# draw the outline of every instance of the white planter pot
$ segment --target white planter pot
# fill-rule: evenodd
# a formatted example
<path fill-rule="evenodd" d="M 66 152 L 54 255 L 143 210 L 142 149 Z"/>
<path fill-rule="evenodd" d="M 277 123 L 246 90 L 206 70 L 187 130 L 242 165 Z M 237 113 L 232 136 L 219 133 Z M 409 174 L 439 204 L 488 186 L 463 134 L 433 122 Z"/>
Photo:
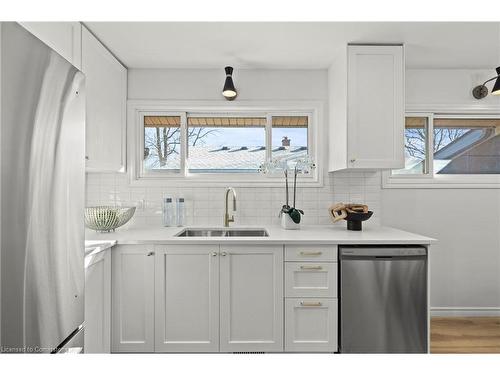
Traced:
<path fill-rule="evenodd" d="M 291 219 L 290 215 L 286 214 L 281 214 L 281 226 L 283 229 L 290 230 L 295 230 L 300 229 L 300 223 L 296 223 Z"/>

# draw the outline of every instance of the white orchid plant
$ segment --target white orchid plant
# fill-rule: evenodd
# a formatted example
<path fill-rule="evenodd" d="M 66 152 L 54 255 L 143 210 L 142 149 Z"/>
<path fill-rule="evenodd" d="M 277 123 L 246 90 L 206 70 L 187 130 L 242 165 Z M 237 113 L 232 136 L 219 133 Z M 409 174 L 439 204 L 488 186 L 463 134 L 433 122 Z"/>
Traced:
<path fill-rule="evenodd" d="M 301 216 L 304 215 L 304 211 L 296 207 L 297 175 L 300 174 L 309 174 L 316 166 L 312 158 L 307 155 L 302 158 L 294 159 L 284 158 L 286 157 L 271 159 L 260 166 L 259 172 L 264 174 L 275 173 L 284 173 L 285 179 L 285 194 L 286 200 L 280 211 L 279 215 L 289 215 L 295 224 L 299 224 L 301 220 Z M 289 184 L 288 179 L 290 173 L 293 173 L 293 205 L 290 207 L 289 192 Z"/>

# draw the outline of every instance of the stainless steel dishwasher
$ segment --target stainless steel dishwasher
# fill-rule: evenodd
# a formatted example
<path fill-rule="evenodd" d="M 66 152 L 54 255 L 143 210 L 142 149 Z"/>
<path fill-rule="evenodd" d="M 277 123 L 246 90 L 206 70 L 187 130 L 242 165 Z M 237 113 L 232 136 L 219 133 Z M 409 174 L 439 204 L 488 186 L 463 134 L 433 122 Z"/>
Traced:
<path fill-rule="evenodd" d="M 426 247 L 356 246 L 339 246 L 340 261 L 340 352 L 345 353 L 427 353 L 427 252 Z"/>

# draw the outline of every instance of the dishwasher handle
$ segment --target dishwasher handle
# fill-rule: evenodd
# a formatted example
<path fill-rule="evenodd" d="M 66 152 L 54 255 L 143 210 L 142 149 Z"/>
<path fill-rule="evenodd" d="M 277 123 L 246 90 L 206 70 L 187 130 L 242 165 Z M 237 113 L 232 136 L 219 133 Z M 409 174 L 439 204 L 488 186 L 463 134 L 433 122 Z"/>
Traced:
<path fill-rule="evenodd" d="M 340 255 L 342 258 L 357 257 L 388 258 L 395 257 L 404 257 L 427 256 L 427 249 L 424 247 L 340 247 Z"/>

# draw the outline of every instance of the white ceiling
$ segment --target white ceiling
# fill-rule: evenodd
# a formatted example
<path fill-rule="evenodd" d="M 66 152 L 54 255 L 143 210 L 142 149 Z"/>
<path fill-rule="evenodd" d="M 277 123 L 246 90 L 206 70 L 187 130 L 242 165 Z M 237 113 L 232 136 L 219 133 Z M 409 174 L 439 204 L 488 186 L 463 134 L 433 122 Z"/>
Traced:
<path fill-rule="evenodd" d="M 492 69 L 500 65 L 500 24 L 483 22 L 437 23 L 416 22 L 400 23 L 381 22 L 373 23 L 368 22 L 346 23 L 335 22 L 321 23 L 227 23 L 123 22 L 89 22 L 85 24 L 128 68 L 220 68 L 226 65 L 232 65 L 237 68 L 264 69 L 320 69 L 329 67 L 336 48 L 349 42 L 358 43 L 405 43 L 408 68 L 477 68 Z"/>

